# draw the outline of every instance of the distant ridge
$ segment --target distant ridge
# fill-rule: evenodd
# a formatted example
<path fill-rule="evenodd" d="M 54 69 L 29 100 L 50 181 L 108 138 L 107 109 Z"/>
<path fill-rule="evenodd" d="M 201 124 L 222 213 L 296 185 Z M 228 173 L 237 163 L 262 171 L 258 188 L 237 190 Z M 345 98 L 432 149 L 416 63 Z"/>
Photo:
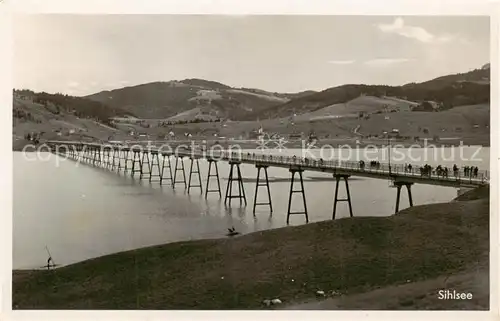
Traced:
<path fill-rule="evenodd" d="M 420 83 L 410 83 L 400 86 L 350 84 L 329 88 L 320 92 L 293 99 L 281 105 L 272 107 L 251 115 L 255 118 L 277 118 L 313 112 L 332 105 L 345 103 L 363 95 L 379 97 L 393 97 L 414 102 L 433 101 L 443 105 L 445 110 L 455 106 L 480 104 L 489 102 L 490 96 L 490 70 L 481 68 L 469 72 L 443 76 Z"/>
<path fill-rule="evenodd" d="M 173 117 L 177 120 L 210 119 L 231 119 L 235 120 L 246 119 L 250 115 L 273 106 L 281 105 L 297 97 L 302 97 L 316 92 L 308 91 L 295 94 L 291 93 L 274 93 L 258 89 L 244 88 L 234 88 L 218 82 L 194 78 L 177 81 L 161 82 L 155 82 L 101 92 L 84 97 L 88 99 L 102 103 L 112 107 L 123 109 L 141 118 L 169 119 Z"/>
<path fill-rule="evenodd" d="M 84 97 L 133 114 L 140 118 L 182 121 L 227 119 L 238 120 L 250 120 L 285 117 L 313 112 L 332 105 L 346 103 L 362 95 L 404 100 L 419 103 L 425 101 L 433 101 L 442 105 L 446 109 L 454 106 L 479 104 L 489 102 L 490 66 L 489 62 L 480 68 L 469 72 L 443 76 L 420 83 L 410 83 L 400 86 L 349 84 L 329 88 L 319 92 L 313 91 L 305 91 L 298 93 L 276 93 L 254 88 L 235 88 L 219 82 L 195 78 L 162 82 L 155 82 L 97 93 Z"/>

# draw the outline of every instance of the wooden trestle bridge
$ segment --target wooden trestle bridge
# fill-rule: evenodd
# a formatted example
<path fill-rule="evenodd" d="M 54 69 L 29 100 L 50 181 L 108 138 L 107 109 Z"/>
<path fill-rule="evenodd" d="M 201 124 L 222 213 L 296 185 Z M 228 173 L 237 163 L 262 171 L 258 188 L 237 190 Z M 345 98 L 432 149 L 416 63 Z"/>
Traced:
<path fill-rule="evenodd" d="M 478 171 L 477 175 L 471 172 L 466 175 L 462 170 L 450 175 L 439 175 L 434 172 L 423 175 L 419 166 L 409 170 L 400 164 L 378 164 L 374 166 L 363 165 L 361 162 L 313 159 L 293 156 L 282 156 L 224 151 L 215 151 L 208 153 L 201 150 L 180 149 L 164 151 L 160 148 L 145 147 L 137 145 L 131 146 L 64 141 L 48 141 L 46 144 L 53 153 L 81 162 L 109 169 L 113 171 L 128 173 L 133 177 L 137 174 L 140 179 L 147 179 L 151 182 L 168 183 L 174 188 L 179 184 L 183 184 L 188 193 L 194 188 L 199 188 L 203 194 L 203 187 L 199 164 L 199 159 L 205 159 L 208 163 L 207 179 L 204 192 L 207 199 L 209 193 L 217 193 L 222 198 L 218 166 L 219 161 L 229 162 L 230 167 L 224 203 L 230 205 L 234 197 L 247 206 L 247 200 L 240 168 L 240 164 L 251 164 L 256 166 L 256 186 L 253 207 L 254 215 L 257 206 L 268 206 L 271 214 L 273 210 L 267 168 L 272 167 L 288 168 L 291 174 L 287 219 L 287 224 L 291 215 L 304 215 L 307 223 L 309 221 L 302 173 L 306 171 L 313 171 L 331 173 L 336 181 L 332 218 L 335 219 L 337 203 L 342 200 L 348 202 L 351 218 L 353 213 L 348 181 L 349 177 L 356 176 L 392 181 L 397 190 L 395 213 L 399 211 L 401 188 L 405 186 L 408 193 L 409 205 L 413 206 L 411 187 L 414 183 L 440 186 L 472 188 L 488 184 L 487 171 Z M 294 212 L 291 208 L 292 198 L 295 193 L 302 193 L 303 210 Z M 257 202 L 258 187 L 267 187 L 268 202 Z M 344 181 L 348 198 L 339 199 L 338 194 L 340 181 Z M 188 158 L 190 162 L 189 174 L 187 179 L 184 164 L 184 158 Z M 294 189 L 296 175 L 300 183 L 298 189 Z M 232 188 L 235 181 L 238 186 L 238 193 Z M 210 189 L 210 181 L 217 187 Z M 172 167 L 172 157 L 176 165 Z M 265 175 L 261 179 L 261 171 Z"/>

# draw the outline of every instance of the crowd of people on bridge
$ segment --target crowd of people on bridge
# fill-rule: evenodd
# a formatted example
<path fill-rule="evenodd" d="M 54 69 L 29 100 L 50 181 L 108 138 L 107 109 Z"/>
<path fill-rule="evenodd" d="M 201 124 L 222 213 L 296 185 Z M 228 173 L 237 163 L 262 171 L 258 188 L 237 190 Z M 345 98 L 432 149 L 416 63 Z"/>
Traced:
<path fill-rule="evenodd" d="M 440 165 L 436 166 L 434 170 L 430 165 L 426 164 L 426 165 L 420 167 L 420 172 L 421 176 L 428 176 L 435 175 L 439 177 L 443 177 L 445 178 L 449 177 L 449 173 L 453 170 L 453 176 L 458 178 L 460 175 L 459 168 L 455 163 L 450 170 L 448 167 Z M 465 177 L 478 178 L 479 169 L 476 165 L 476 167 L 465 166 L 463 170 L 463 176 Z M 406 170 L 409 166 L 409 172 L 411 172 L 411 164 L 404 167 Z"/>
<path fill-rule="evenodd" d="M 469 177 L 478 177 L 478 172 L 479 170 L 477 166 L 476 167 L 470 166 L 472 167 L 466 166 L 464 168 L 464 176 Z"/>
<path fill-rule="evenodd" d="M 453 176 L 458 178 L 460 176 L 460 172 L 459 167 L 455 164 L 450 168 L 440 165 L 434 167 L 428 164 L 426 164 L 422 166 L 417 166 L 415 169 L 417 170 L 415 173 L 420 173 L 421 176 L 432 177 L 430 176 L 435 175 L 439 177 L 448 178 L 453 170 Z M 465 166 L 463 169 L 463 177 L 477 178 L 479 173 L 479 168 L 476 166 Z M 404 173 L 414 173 L 414 168 L 411 164 L 404 164 Z M 380 169 L 381 165 L 378 161 L 370 161 L 370 169 Z M 359 168 L 364 171 L 365 168 L 365 161 L 361 160 L 359 163 Z M 399 165 L 393 165 L 391 170 L 395 171 L 395 168 Z"/>
<path fill-rule="evenodd" d="M 434 175 L 439 177 L 448 178 L 452 170 L 453 172 L 453 176 L 457 178 L 460 177 L 460 168 L 455 164 L 450 168 L 440 165 L 434 167 L 428 164 L 421 166 L 412 167 L 412 164 L 406 163 L 403 167 L 404 173 L 411 173 L 420 174 L 420 176 L 430 177 Z M 302 162 L 308 165 L 317 165 L 321 166 L 324 165 L 324 161 L 321 157 L 320 159 L 298 158 L 295 154 L 289 158 L 295 163 Z M 479 174 L 479 168 L 476 166 L 465 166 L 463 169 L 463 177 L 477 178 Z M 370 169 L 375 170 L 381 169 L 381 162 L 372 159 L 369 163 Z M 262 156 L 267 157 L 270 161 L 275 160 L 280 162 L 284 161 L 287 157 L 274 155 Z M 358 163 L 359 169 L 365 170 L 366 165 L 365 161 L 361 160 Z M 396 168 L 400 168 L 399 165 L 388 166 L 389 171 L 397 172 Z M 255 153 L 247 153 L 247 157 L 255 158 Z M 233 157 L 237 155 L 233 153 Z"/>

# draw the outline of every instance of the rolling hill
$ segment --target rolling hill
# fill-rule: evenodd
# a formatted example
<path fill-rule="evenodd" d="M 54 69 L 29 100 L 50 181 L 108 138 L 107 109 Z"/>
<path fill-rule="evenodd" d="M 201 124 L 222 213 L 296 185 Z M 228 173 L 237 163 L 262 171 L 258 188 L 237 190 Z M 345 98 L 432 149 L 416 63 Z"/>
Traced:
<path fill-rule="evenodd" d="M 418 103 L 392 97 L 359 96 L 347 102 L 330 105 L 315 111 L 303 114 L 300 114 L 295 117 L 295 121 L 299 121 L 308 120 L 312 121 L 316 120 L 352 116 L 357 117 L 359 113 L 373 113 L 392 110 L 405 111 L 409 111 L 414 107 L 418 105 Z"/>
<path fill-rule="evenodd" d="M 161 119 L 173 121 L 214 120 L 218 119 L 251 120 L 285 117 L 318 112 L 319 116 L 355 113 L 365 111 L 370 112 L 375 106 L 369 103 L 350 102 L 361 96 L 373 96 L 373 101 L 384 100 L 387 106 L 415 104 L 425 101 L 434 101 L 443 105 L 445 110 L 455 106 L 480 104 L 489 102 L 489 92 L 490 70 L 488 64 L 481 68 L 469 72 L 443 76 L 421 83 L 411 83 L 401 86 L 350 84 L 329 88 L 320 92 L 308 91 L 297 93 L 275 93 L 253 88 L 234 88 L 218 82 L 199 79 L 187 79 L 180 81 L 156 82 L 101 92 L 84 97 L 84 98 L 99 102 L 113 108 L 118 108 L 144 119 Z"/>
<path fill-rule="evenodd" d="M 424 82 L 395 86 L 362 85 L 350 84 L 330 88 L 320 92 L 308 91 L 297 93 L 275 93 L 253 88 L 234 88 L 217 82 L 198 79 L 188 79 L 181 81 L 157 82 L 107 91 L 84 97 L 76 97 L 60 94 L 36 93 L 29 90 L 14 90 L 13 131 L 15 142 L 20 140 L 28 133 L 45 133 L 44 138 L 52 139 L 61 136 L 78 139 L 93 139 L 106 140 L 112 135 L 116 140 L 142 136 L 163 138 L 173 132 L 178 137 L 188 133 L 199 138 L 214 137 L 249 137 L 260 127 L 264 127 L 266 131 L 285 136 L 294 134 L 315 132 L 318 137 L 325 138 L 350 137 L 369 137 L 397 127 L 403 137 L 461 137 L 473 143 L 489 144 L 490 88 L 490 70 L 488 64 L 481 68 L 467 73 L 445 76 Z M 441 112 L 419 108 L 429 101 L 435 101 Z M 235 120 L 230 122 L 216 120 Z"/>
<path fill-rule="evenodd" d="M 24 138 L 26 134 L 37 135 L 44 139 L 59 139 L 63 137 L 76 140 L 107 140 L 108 137 L 118 132 L 118 129 L 112 127 L 100 120 L 97 115 L 91 116 L 84 116 L 85 113 L 92 113 L 92 109 L 87 110 L 80 113 L 72 110 L 68 110 L 57 105 L 50 101 L 38 102 L 32 97 L 15 95 L 13 101 L 13 141 L 15 150 L 19 141 L 20 147 L 25 143 Z"/>
<path fill-rule="evenodd" d="M 109 106 L 99 102 L 83 98 L 60 94 L 61 93 L 51 94 L 44 92 L 34 92 L 30 90 L 14 90 L 14 97 L 19 101 L 31 102 L 42 106 L 42 107 L 56 115 L 62 112 L 66 112 L 82 118 L 92 118 L 100 122 L 108 123 L 110 118 L 118 116 L 134 116 L 134 114 L 126 111 L 118 107 Z M 16 104 L 14 104 L 15 109 Z"/>
<path fill-rule="evenodd" d="M 332 112 L 337 111 L 345 113 L 345 109 L 341 105 L 361 96 L 373 96 L 385 99 L 389 97 L 393 100 L 404 100 L 413 102 L 434 101 L 442 104 L 445 110 L 456 106 L 481 104 L 490 102 L 490 68 L 486 67 L 465 73 L 445 76 L 421 83 L 412 83 L 401 86 L 363 85 L 349 84 L 331 88 L 315 93 L 293 99 L 283 104 L 262 110 L 251 115 L 254 118 L 277 118 L 316 112 L 324 108 L 331 108 Z M 364 111 L 358 108 L 357 112 Z"/>
<path fill-rule="evenodd" d="M 96 93 L 85 97 L 85 98 L 102 103 L 112 107 L 123 109 L 141 118 L 150 119 L 192 120 L 197 119 L 231 119 L 236 120 L 245 118 L 250 114 L 257 113 L 270 107 L 280 105 L 289 101 L 294 98 L 310 94 L 312 91 L 295 94 L 279 94 L 256 89 L 242 88 L 234 88 L 217 82 L 198 79 L 188 79 L 180 81 L 157 82 Z"/>

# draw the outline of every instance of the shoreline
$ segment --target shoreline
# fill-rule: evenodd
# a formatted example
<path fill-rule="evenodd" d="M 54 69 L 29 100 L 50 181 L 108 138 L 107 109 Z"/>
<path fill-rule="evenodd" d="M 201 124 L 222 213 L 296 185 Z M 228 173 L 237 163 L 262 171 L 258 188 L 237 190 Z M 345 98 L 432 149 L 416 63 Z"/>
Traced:
<path fill-rule="evenodd" d="M 385 148 L 389 145 L 387 140 L 373 140 L 371 141 L 355 139 L 343 139 L 341 140 L 322 140 L 309 147 L 301 141 L 290 141 L 283 145 L 283 150 L 290 149 L 298 149 L 307 150 L 308 148 L 312 150 L 327 146 L 338 149 L 349 146 L 349 147 L 358 149 L 371 147 L 378 148 Z M 466 144 L 461 144 L 461 142 L 457 142 L 453 143 L 449 142 L 442 142 L 422 141 L 418 142 L 412 141 L 398 141 L 392 140 L 390 145 L 394 148 L 429 148 L 436 147 L 441 148 L 464 147 L 480 147 L 491 148 L 490 144 L 482 144 L 477 141 Z M 258 149 L 261 145 L 256 141 L 235 141 L 223 141 L 218 144 L 219 145 L 226 149 L 237 146 L 243 149 Z M 32 142 L 25 140 L 13 140 L 12 152 L 22 152 L 26 146 L 32 145 Z M 191 141 L 196 145 L 201 144 L 209 147 L 217 144 L 202 143 L 205 141 L 200 139 Z M 45 144 L 41 143 L 36 147 L 38 148 Z M 267 150 L 273 150 L 269 145 Z M 164 144 L 169 144 L 169 141 L 165 141 Z M 130 144 L 134 144 L 134 142 L 130 140 Z M 173 144 L 179 144 L 179 142 L 173 142 Z M 138 143 L 143 141 L 137 141 Z"/>
<path fill-rule="evenodd" d="M 467 271 L 474 262 L 487 260 L 484 254 L 489 249 L 489 186 L 468 192 L 456 198 L 454 202 L 416 206 L 402 211 L 389 217 L 358 217 L 326 221 L 247 234 L 233 238 L 210 239 L 172 243 L 117 253 L 83 261 L 52 270 L 13 270 L 13 308 L 60 309 L 70 308 L 89 309 L 101 308 L 112 309 L 256 309 L 268 308 L 261 302 L 266 299 L 280 298 L 286 306 L 317 299 L 315 292 L 321 290 L 342 297 L 368 292 L 375 289 L 428 280 Z M 444 309 L 451 307 L 440 301 Z"/>

